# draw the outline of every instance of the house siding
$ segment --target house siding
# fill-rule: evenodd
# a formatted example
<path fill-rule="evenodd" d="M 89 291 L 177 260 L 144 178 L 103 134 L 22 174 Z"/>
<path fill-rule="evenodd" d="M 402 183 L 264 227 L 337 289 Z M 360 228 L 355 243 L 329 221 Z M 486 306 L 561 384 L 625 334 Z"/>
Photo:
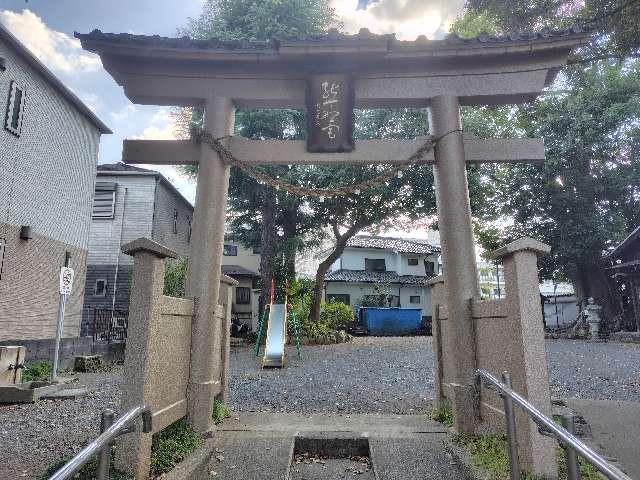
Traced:
<path fill-rule="evenodd" d="M 431 296 L 428 288 L 418 285 L 392 285 L 384 284 L 378 285 L 376 291 L 376 284 L 370 283 L 342 282 L 333 282 L 327 281 L 325 288 L 325 298 L 333 294 L 345 294 L 350 295 L 350 304 L 355 309 L 360 306 L 361 299 L 366 295 L 372 295 L 378 293 L 393 295 L 400 295 L 400 307 L 405 308 L 421 308 L 423 317 L 432 317 L 432 309 Z M 410 303 L 410 296 L 420 296 L 421 300 L 421 304 L 414 304 Z"/>
<path fill-rule="evenodd" d="M 130 279 L 133 267 L 133 258 L 120 252 L 122 245 L 141 237 L 148 237 L 174 250 L 181 256 L 187 256 L 190 248 L 187 219 L 192 217 L 193 207 L 168 187 L 152 172 L 148 174 L 111 174 L 101 171 L 96 180 L 100 182 L 117 183 L 114 219 L 93 219 L 91 227 L 86 287 L 84 293 L 84 304 L 82 324 L 82 335 L 93 335 L 94 309 L 112 309 L 114 290 L 116 294 L 115 309 L 127 311 L 129 307 Z M 107 290 L 105 297 L 94 297 L 95 285 L 98 279 L 107 279 Z M 173 212 L 178 209 L 178 234 L 173 234 Z M 116 269 L 118 273 L 116 289 L 114 287 Z"/>
<path fill-rule="evenodd" d="M 71 265 L 76 271 L 74 290 L 67 302 L 64 336 L 75 336 L 79 334 L 93 191 L 100 135 L 97 128 L 5 42 L 0 39 L 0 55 L 6 59 L 6 71 L 0 73 L 0 203 L 0 235 L 7 243 L 0 287 L 0 339 L 40 339 L 55 336 L 58 304 L 57 286 L 60 266 L 64 263 L 65 252 L 71 252 Z M 21 136 L 15 136 L 4 128 L 5 117 L 12 81 L 16 81 L 26 91 Z M 19 240 L 20 225 L 30 225 L 35 236 L 32 240 Z"/>
<path fill-rule="evenodd" d="M 155 196 L 155 208 L 153 222 L 153 229 L 152 238 L 157 242 L 177 252 L 180 257 L 188 256 L 190 248 L 189 233 L 189 226 L 188 222 L 193 216 L 193 207 L 176 194 L 163 182 L 157 182 Z M 177 233 L 174 233 L 173 226 L 174 212 L 178 211 L 178 216 Z"/>

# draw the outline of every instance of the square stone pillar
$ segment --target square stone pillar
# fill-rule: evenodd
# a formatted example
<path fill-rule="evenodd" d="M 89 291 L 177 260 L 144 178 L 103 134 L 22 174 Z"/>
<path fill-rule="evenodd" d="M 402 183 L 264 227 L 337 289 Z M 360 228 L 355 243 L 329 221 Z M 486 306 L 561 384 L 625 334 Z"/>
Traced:
<path fill-rule="evenodd" d="M 444 276 L 438 276 L 428 281 L 427 285 L 431 292 L 432 320 L 432 346 L 434 353 L 435 364 L 434 365 L 434 382 L 436 393 L 435 397 L 436 407 L 442 406 L 446 398 L 443 388 L 444 376 L 444 361 L 443 342 L 444 338 L 442 330 L 441 310 L 444 300 Z"/>
<path fill-rule="evenodd" d="M 121 413 L 141 405 L 152 406 L 155 394 L 154 387 L 149 380 L 153 369 L 166 367 L 152 363 L 163 356 L 158 351 L 160 346 L 153 342 L 155 333 L 160 328 L 163 300 L 165 265 L 164 258 L 178 258 L 177 253 L 147 238 L 141 238 L 122 246 L 122 252 L 134 256 L 134 265 L 131 283 L 129 322 L 121 400 Z M 137 431 L 122 437 L 118 442 L 116 462 L 121 470 L 133 475 L 136 480 L 147 479 L 149 475 L 152 434 Z"/>
<path fill-rule="evenodd" d="M 220 365 L 221 389 L 217 397 L 221 402 L 228 403 L 229 399 L 229 372 L 230 334 L 234 287 L 240 283 L 227 275 L 222 275 L 220 282 L 220 299 L 219 301 L 223 308 L 223 319 L 221 323 L 221 332 Z"/>
<path fill-rule="evenodd" d="M 504 346 L 495 355 L 508 355 L 513 389 L 523 396 L 548 417 L 552 416 L 549 386 L 547 360 L 539 286 L 537 256 L 550 253 L 550 246 L 530 238 L 521 238 L 493 252 L 490 257 L 503 262 L 508 309 L 509 327 L 506 333 L 509 345 Z M 556 444 L 554 440 L 539 434 L 536 424 L 519 408 L 515 408 L 516 418 L 519 456 L 522 466 L 533 473 L 551 478 L 557 477 L 557 466 L 555 452 Z M 500 372 L 491 372 L 499 376 Z"/>
<path fill-rule="evenodd" d="M 479 291 L 466 168 L 466 161 L 460 120 L 459 101 L 455 96 L 435 96 L 430 103 L 430 132 L 438 138 L 435 153 L 434 175 L 445 284 L 446 303 L 448 318 L 448 340 L 456 347 L 451 349 L 452 377 L 450 381 L 450 399 L 454 414 L 454 427 L 458 432 L 472 434 L 478 422 L 478 415 L 475 397 L 474 376 L 476 365 L 476 347 L 473 321 L 470 307 L 472 299 L 479 296 Z"/>
<path fill-rule="evenodd" d="M 212 429 L 211 409 L 216 393 L 221 389 L 220 372 L 220 358 L 216 354 L 216 344 L 220 346 L 221 334 L 220 316 L 217 316 L 224 239 L 224 235 L 230 167 L 219 159 L 217 154 L 209 145 L 203 144 L 199 166 L 191 245 L 186 286 L 186 296 L 194 300 L 195 310 L 192 326 L 192 339 L 188 404 L 189 420 L 197 431 L 202 432 Z M 229 98 L 213 98 L 207 100 L 205 105 L 206 131 L 216 137 L 222 137 L 232 134 L 234 125 L 234 106 Z"/>

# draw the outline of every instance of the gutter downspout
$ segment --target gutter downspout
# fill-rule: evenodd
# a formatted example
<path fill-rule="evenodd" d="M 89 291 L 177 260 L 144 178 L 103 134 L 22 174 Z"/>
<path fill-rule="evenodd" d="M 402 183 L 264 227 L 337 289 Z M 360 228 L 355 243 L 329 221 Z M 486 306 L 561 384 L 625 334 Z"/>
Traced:
<path fill-rule="evenodd" d="M 113 324 L 114 319 L 116 299 L 117 289 L 117 284 L 119 273 L 119 267 L 121 251 L 123 236 L 123 228 L 125 216 L 127 194 L 129 189 L 125 186 L 124 191 L 121 222 L 120 225 L 120 234 L 117 258 L 116 263 L 116 267 L 114 277 L 114 291 L 113 293 L 112 304 L 111 323 Z"/>

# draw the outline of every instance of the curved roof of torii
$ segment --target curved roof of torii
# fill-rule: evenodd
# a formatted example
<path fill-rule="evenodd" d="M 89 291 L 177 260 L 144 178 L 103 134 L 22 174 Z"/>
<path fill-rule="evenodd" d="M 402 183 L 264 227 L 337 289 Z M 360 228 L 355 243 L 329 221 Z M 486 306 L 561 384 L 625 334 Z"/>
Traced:
<path fill-rule="evenodd" d="M 134 102 L 167 105 L 193 105 L 212 95 L 233 98 L 238 106 L 257 107 L 303 107 L 306 75 L 317 70 L 351 72 L 355 78 L 357 107 L 414 107 L 427 105 L 430 97 L 446 94 L 458 96 L 462 104 L 506 104 L 531 100 L 549 83 L 564 64 L 571 50 L 586 43 L 590 35 L 577 27 L 566 30 L 546 30 L 529 34 L 513 34 L 501 37 L 482 35 L 470 40 L 452 36 L 442 40 L 429 40 L 422 36 L 414 41 L 399 41 L 392 35 L 375 35 L 364 29 L 352 36 L 332 31 L 327 34 L 288 39 L 275 39 L 263 42 L 251 41 L 196 40 L 185 37 L 178 38 L 106 33 L 96 30 L 87 34 L 75 34 L 85 49 L 99 54 L 106 68 Z"/>

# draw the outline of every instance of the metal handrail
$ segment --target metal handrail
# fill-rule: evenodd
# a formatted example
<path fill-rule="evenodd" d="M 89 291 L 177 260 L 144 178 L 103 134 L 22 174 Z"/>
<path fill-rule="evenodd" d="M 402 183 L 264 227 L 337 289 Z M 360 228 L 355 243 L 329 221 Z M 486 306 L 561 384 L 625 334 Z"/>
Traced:
<path fill-rule="evenodd" d="M 573 416 L 563 416 L 563 427 L 558 426 L 554 421 L 543 414 L 530 403 L 511 388 L 510 376 L 508 372 L 503 373 L 503 383 L 485 370 L 479 369 L 475 371 L 475 378 L 479 388 L 483 382 L 486 388 L 495 390 L 503 399 L 505 403 L 505 413 L 507 425 L 507 433 L 509 444 L 509 456 L 512 479 L 519 478 L 519 471 L 517 455 L 517 447 L 515 433 L 515 418 L 512 407 L 514 403 L 527 413 L 538 426 L 541 434 L 551 437 L 557 440 L 565 451 L 567 459 L 568 480 L 580 480 L 580 474 L 576 453 L 580 454 L 583 458 L 608 479 L 613 480 L 633 480 L 617 468 L 609 463 L 574 435 L 574 427 Z"/>
<path fill-rule="evenodd" d="M 94 455 L 100 453 L 97 476 L 97 480 L 107 480 L 109 476 L 109 471 L 111 456 L 111 450 L 113 443 L 117 437 L 135 431 L 134 422 L 141 416 L 143 421 L 143 433 L 152 433 L 152 412 L 147 406 L 138 406 L 121 415 L 117 421 L 113 422 L 114 414 L 112 410 L 105 410 L 101 417 L 101 434 L 77 454 L 59 470 L 51 476 L 49 480 L 64 480 L 72 478 Z"/>

